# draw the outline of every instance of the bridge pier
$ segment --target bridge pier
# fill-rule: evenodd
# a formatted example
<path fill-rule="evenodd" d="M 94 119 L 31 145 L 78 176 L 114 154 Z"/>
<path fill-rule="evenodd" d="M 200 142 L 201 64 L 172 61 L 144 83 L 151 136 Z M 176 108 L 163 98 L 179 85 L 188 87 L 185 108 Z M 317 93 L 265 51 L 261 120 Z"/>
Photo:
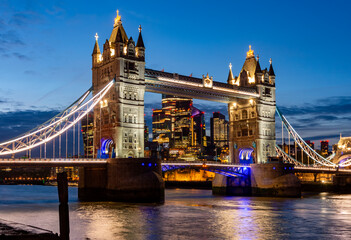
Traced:
<path fill-rule="evenodd" d="M 108 159 L 107 162 L 106 168 L 88 168 L 80 169 L 80 176 L 78 194 L 80 200 L 87 201 L 101 201 L 105 200 L 127 202 L 155 202 L 159 203 L 164 202 L 164 184 L 161 173 L 161 164 L 160 160 L 148 158 L 120 158 L 118 159 Z"/>
<path fill-rule="evenodd" d="M 248 177 L 229 177 L 217 174 L 212 184 L 213 194 L 217 194 L 233 196 L 256 196 L 279 197 L 301 197 L 301 184 L 298 178 L 294 175 L 293 164 L 275 163 L 267 163 L 263 164 L 250 164 L 251 169 Z"/>
<path fill-rule="evenodd" d="M 344 193 L 350 193 L 351 191 L 351 175 L 349 174 L 335 174 L 333 177 L 333 189 L 335 192 Z"/>
<path fill-rule="evenodd" d="M 251 183 L 250 176 L 239 178 L 241 177 L 233 177 L 225 176 L 220 174 L 216 174 L 214 179 L 212 183 L 212 193 L 215 195 L 239 196 L 251 196 Z"/>

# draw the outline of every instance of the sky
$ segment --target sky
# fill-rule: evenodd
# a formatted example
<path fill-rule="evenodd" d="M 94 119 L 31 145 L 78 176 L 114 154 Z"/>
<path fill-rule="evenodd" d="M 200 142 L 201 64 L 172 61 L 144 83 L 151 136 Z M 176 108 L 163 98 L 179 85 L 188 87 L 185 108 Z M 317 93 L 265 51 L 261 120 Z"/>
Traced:
<path fill-rule="evenodd" d="M 64 1 L 0 0 L 0 140 L 4 140 L 22 133 L 43 122 L 69 105 L 91 86 L 91 55 L 95 40 L 94 35 L 98 32 L 100 45 L 110 36 L 118 8 L 127 34 L 137 40 L 139 23 L 141 24 L 143 37 L 146 48 L 146 67 L 154 69 L 199 77 L 207 73 L 217 81 L 226 82 L 229 70 L 228 65 L 232 62 L 234 75 L 238 75 L 244 62 L 248 46 L 252 45 L 255 54 L 259 54 L 261 67 L 269 67 L 269 59 L 272 58 L 276 77 L 277 105 L 303 138 L 315 141 L 330 139 L 332 144 L 337 142 L 340 132 L 345 136 L 351 136 L 351 75 L 350 68 L 351 50 L 349 46 L 351 16 L 349 12 L 351 5 L 348 1 L 168 1 L 82 1 Z M 207 113 L 207 123 L 213 110 L 226 112 L 227 105 L 203 101 L 195 101 L 195 106 Z M 160 107 L 161 95 L 146 93 L 145 98 L 145 111 L 150 125 L 151 109 Z M 277 126 L 277 140 L 281 130 Z"/>

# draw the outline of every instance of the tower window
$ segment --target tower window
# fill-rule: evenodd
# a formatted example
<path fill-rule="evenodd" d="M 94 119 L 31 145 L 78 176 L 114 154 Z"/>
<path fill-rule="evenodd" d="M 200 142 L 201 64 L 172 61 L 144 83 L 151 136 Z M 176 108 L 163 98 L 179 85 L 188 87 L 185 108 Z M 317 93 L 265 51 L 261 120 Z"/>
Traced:
<path fill-rule="evenodd" d="M 248 129 L 242 129 L 242 136 L 248 136 Z"/>
<path fill-rule="evenodd" d="M 246 110 L 243 110 L 242 113 L 242 119 L 247 119 L 248 118 L 248 114 Z"/>

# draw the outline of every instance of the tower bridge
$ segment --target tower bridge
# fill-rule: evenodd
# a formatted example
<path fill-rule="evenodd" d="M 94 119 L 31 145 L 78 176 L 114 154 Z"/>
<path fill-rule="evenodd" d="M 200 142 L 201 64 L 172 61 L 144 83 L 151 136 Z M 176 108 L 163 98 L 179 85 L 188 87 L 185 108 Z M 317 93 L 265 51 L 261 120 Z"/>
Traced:
<path fill-rule="evenodd" d="M 324 158 L 308 146 L 283 115 L 276 107 L 275 84 L 275 75 L 271 60 L 268 68 L 262 69 L 258 58 L 250 47 L 243 65 L 237 77 L 233 75 L 231 63 L 226 83 L 216 81 L 208 75 L 199 78 L 145 68 L 145 58 L 146 50 L 140 25 L 137 42 L 127 36 L 122 24 L 121 17 L 117 12 L 111 35 L 104 43 L 101 53 L 97 33 L 92 55 L 92 87 L 70 106 L 55 117 L 34 129 L 12 140 L 0 143 L 0 156 L 12 156 L 11 159 L 0 159 L 0 167 L 17 166 L 29 166 L 56 167 L 75 166 L 80 167 L 80 191 L 82 196 L 96 195 L 96 191 L 105 193 L 113 199 L 117 196 L 136 200 L 137 196 L 153 201 L 156 195 L 162 198 L 163 185 L 161 171 L 183 168 L 193 168 L 216 172 L 215 184 L 219 188 L 234 187 L 236 192 L 242 185 L 248 188 L 261 189 L 273 189 L 272 192 L 280 192 L 274 188 L 285 189 L 294 189 L 291 195 L 298 194 L 298 184 L 294 172 L 306 172 L 349 173 L 347 169 L 339 168 L 351 166 L 351 157 L 342 151 L 338 151 L 339 162 L 332 158 Z M 229 126 L 229 146 L 230 158 L 228 164 L 187 162 L 162 162 L 158 159 L 144 159 L 144 95 L 145 91 L 220 102 L 228 104 Z M 92 141 L 88 140 L 85 144 L 92 146 L 92 159 L 70 159 L 68 152 L 68 132 L 93 111 Z M 298 161 L 277 146 L 276 141 L 275 121 L 276 111 L 282 122 L 282 135 L 285 128 L 288 134 L 299 147 L 313 162 L 312 167 Z M 73 155 L 76 148 L 79 156 L 79 134 L 72 133 Z M 15 154 L 28 151 L 29 160 L 16 159 Z M 52 144 L 53 159 L 47 160 L 47 144 Z M 31 159 L 31 150 L 39 148 L 40 159 Z M 268 161 L 279 155 L 287 165 Z M 342 147 L 349 150 L 349 144 L 344 143 Z M 63 147 L 67 153 L 62 154 Z M 66 146 L 62 146 L 63 141 Z"/>

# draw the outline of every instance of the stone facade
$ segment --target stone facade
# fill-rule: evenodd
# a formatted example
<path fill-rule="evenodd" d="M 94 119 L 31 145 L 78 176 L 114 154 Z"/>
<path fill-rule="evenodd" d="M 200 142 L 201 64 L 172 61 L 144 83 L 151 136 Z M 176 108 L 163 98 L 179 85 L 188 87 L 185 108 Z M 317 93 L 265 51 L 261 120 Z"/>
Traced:
<path fill-rule="evenodd" d="M 94 157 L 117 158 L 139 158 L 144 156 L 144 103 L 145 81 L 144 77 L 145 67 L 145 49 L 141 33 L 141 29 L 139 26 L 139 37 L 136 45 L 131 36 L 128 40 L 128 38 L 122 25 L 121 18 L 117 13 L 112 33 L 110 39 L 105 41 L 102 54 L 100 51 L 97 36 L 92 57 L 92 70 L 93 92 L 95 94 L 114 78 L 115 80 L 115 85 L 105 97 L 102 101 L 100 105 L 94 108 Z"/>
<path fill-rule="evenodd" d="M 270 63 L 270 69 L 261 70 L 258 58 L 256 59 L 253 52 L 250 47 L 244 65 L 238 77 L 234 78 L 230 66 L 230 70 L 227 83 L 231 84 L 255 89 L 259 95 L 259 98 L 245 99 L 238 99 L 228 105 L 229 121 L 229 135 L 230 161 L 234 163 L 266 163 L 269 156 L 276 156 L 275 147 L 275 112 L 276 108 L 275 85 L 275 76 L 272 65 Z"/>

